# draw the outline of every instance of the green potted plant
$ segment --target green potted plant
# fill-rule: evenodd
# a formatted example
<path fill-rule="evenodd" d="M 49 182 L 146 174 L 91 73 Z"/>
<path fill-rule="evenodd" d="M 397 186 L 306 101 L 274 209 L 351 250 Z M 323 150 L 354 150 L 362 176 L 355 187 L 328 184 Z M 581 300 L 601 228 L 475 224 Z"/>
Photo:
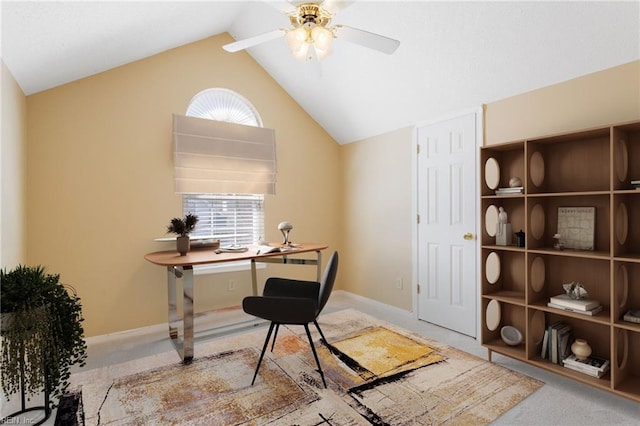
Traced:
<path fill-rule="evenodd" d="M 167 231 L 169 233 L 173 233 L 177 234 L 177 249 L 181 256 L 185 256 L 190 249 L 190 239 L 189 235 L 195 228 L 198 221 L 198 217 L 190 213 L 189 213 L 183 218 L 173 218 L 168 226 Z"/>
<path fill-rule="evenodd" d="M 3 390 L 7 398 L 20 391 L 22 395 L 22 411 L 13 415 L 32 410 L 25 407 L 25 395 L 29 398 L 37 393 L 44 392 L 44 402 L 45 417 L 48 418 L 55 403 L 65 392 L 69 384 L 70 368 L 76 364 L 84 367 L 87 355 L 82 324 L 83 319 L 81 302 L 74 289 L 60 282 L 60 274 L 47 274 L 42 266 L 26 266 L 20 265 L 10 271 L 0 270 L 0 287 L 1 339 L 0 372 Z"/>

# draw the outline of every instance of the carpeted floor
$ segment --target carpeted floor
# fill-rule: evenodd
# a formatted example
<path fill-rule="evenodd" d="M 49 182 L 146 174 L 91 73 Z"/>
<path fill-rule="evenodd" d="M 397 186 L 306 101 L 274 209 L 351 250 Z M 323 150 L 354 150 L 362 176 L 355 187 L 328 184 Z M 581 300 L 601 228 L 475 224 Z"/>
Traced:
<path fill-rule="evenodd" d="M 156 424 L 215 425 L 374 425 L 488 424 L 540 387 L 541 382 L 422 336 L 417 335 L 354 310 L 345 310 L 321 316 L 319 322 L 330 345 L 319 344 L 319 335 L 313 334 L 327 381 L 328 389 L 323 386 L 302 327 L 281 328 L 274 351 L 267 353 L 255 385 L 250 384 L 267 328 L 196 345 L 196 357 L 190 365 L 180 364 L 177 354 L 171 352 L 72 375 L 72 385 L 82 396 L 83 417 L 86 425 Z"/>

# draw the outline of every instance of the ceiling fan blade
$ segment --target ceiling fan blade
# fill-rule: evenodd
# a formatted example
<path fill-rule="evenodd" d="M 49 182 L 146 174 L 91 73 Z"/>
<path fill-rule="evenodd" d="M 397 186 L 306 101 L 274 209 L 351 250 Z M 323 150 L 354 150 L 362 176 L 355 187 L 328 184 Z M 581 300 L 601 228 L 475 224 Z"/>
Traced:
<path fill-rule="evenodd" d="M 341 25 L 336 25 L 336 37 L 357 44 L 391 55 L 400 46 L 400 41 L 363 30 Z"/>
<path fill-rule="evenodd" d="M 270 32 L 265 33 L 224 45 L 223 49 L 229 52 L 235 52 L 249 48 L 278 38 L 284 36 L 285 32 L 286 31 L 282 29 L 278 29 Z"/>
<path fill-rule="evenodd" d="M 266 3 L 273 8 L 283 13 L 287 14 L 296 11 L 295 2 L 284 0 L 262 0 Z"/>
<path fill-rule="evenodd" d="M 325 0 L 320 2 L 322 7 L 326 10 L 334 14 L 337 14 L 351 5 L 357 1 L 355 0 Z"/>

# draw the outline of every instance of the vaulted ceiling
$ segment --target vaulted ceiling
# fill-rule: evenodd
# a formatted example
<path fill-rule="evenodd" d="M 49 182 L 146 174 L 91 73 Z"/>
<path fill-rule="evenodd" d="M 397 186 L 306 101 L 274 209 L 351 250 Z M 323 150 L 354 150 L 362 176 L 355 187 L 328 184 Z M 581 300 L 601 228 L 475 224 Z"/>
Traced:
<path fill-rule="evenodd" d="M 348 143 L 447 115 L 493 101 L 640 59 L 640 1 L 604 2 L 542 2 L 375 1 L 359 0 L 351 3 L 334 17 L 331 24 L 342 24 L 385 35 L 402 42 L 394 55 L 387 55 L 338 39 L 334 41 L 332 54 L 319 64 L 303 63 L 292 58 L 283 39 L 277 39 L 249 49 L 248 53 L 339 143 Z M 289 20 L 278 7 L 284 2 L 238 1 L 47 2 L 2 0 L 2 59 L 24 92 L 29 95 L 182 45 L 227 31 L 237 40 L 289 26 Z"/>

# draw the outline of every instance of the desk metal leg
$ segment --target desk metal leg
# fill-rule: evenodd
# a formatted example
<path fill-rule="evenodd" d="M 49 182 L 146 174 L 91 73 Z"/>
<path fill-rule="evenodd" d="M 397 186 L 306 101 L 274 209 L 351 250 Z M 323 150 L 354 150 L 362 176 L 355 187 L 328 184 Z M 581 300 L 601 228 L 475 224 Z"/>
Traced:
<path fill-rule="evenodd" d="M 317 257 L 317 282 L 319 282 L 321 281 L 321 277 L 322 271 L 321 273 L 322 263 L 322 256 L 321 251 L 316 251 Z"/>
<path fill-rule="evenodd" d="M 258 295 L 257 284 L 257 278 L 256 263 L 255 259 L 251 259 L 251 270 L 252 288 L 253 296 L 257 296 Z"/>
<path fill-rule="evenodd" d="M 194 312 L 193 308 L 194 294 L 194 283 L 193 266 L 185 266 L 183 269 L 184 274 L 183 281 L 183 305 L 184 327 L 184 344 L 183 363 L 189 363 L 192 361 L 194 354 Z"/>
<path fill-rule="evenodd" d="M 167 269 L 168 297 L 168 311 L 169 333 L 170 337 L 174 343 L 179 337 L 178 329 L 181 319 L 177 312 L 177 290 L 176 286 L 177 276 L 180 272 L 170 265 Z"/>
<path fill-rule="evenodd" d="M 193 310 L 194 290 L 194 285 L 193 270 L 191 266 L 186 266 L 182 268 L 169 267 L 167 272 L 168 288 L 169 335 L 177 351 L 184 363 L 190 363 L 194 355 L 194 327 L 193 320 L 194 314 Z M 177 302 L 177 278 L 183 278 L 183 316 L 178 315 Z"/>

